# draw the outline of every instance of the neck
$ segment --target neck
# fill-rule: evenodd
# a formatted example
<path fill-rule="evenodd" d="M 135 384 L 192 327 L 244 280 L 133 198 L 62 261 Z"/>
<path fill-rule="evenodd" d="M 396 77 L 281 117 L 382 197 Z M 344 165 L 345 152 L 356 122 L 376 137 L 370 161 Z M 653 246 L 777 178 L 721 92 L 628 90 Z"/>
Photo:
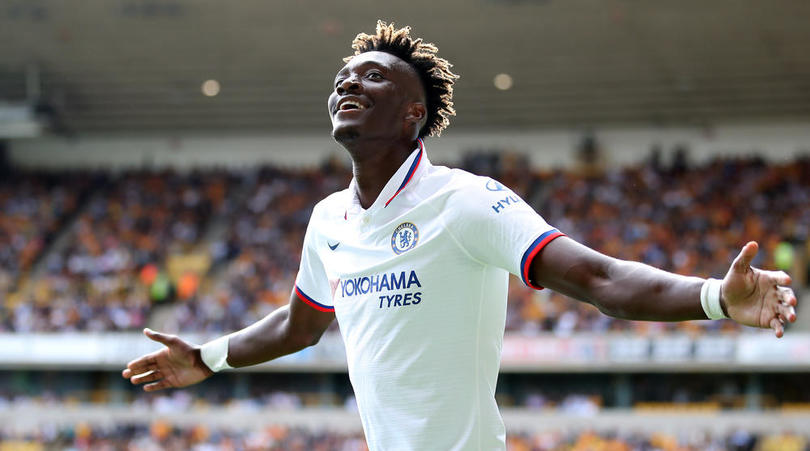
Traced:
<path fill-rule="evenodd" d="M 353 164 L 353 173 L 356 183 L 358 198 L 362 207 L 366 209 L 372 205 L 387 183 L 404 162 L 410 154 L 418 145 L 416 141 L 390 142 L 370 141 L 372 142 L 364 142 L 342 143 L 351 156 Z"/>

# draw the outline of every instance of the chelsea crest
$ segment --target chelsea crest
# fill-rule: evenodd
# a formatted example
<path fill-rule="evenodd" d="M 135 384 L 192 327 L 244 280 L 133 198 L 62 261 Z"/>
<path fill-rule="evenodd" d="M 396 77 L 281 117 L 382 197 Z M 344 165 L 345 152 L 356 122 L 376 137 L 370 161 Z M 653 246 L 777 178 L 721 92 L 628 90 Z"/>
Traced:
<path fill-rule="evenodd" d="M 396 227 L 391 238 L 391 245 L 394 252 L 399 255 L 414 248 L 417 244 L 419 237 L 419 232 L 417 228 L 413 223 L 405 222 Z"/>

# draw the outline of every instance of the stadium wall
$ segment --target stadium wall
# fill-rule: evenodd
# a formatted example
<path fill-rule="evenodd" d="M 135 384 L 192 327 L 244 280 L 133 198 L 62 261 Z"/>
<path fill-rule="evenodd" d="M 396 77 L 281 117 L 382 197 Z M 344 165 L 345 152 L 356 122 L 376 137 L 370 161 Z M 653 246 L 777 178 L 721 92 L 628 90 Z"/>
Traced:
<path fill-rule="evenodd" d="M 331 156 L 347 158 L 341 148 L 325 133 L 303 135 L 189 135 L 177 134 L 167 135 L 54 137 L 12 140 L 9 147 L 9 160 L 19 167 L 78 168 L 96 168 L 173 167 L 178 169 L 213 166 L 239 168 L 265 163 L 292 167 L 317 165 Z M 714 156 L 743 156 L 759 154 L 771 161 L 791 160 L 798 154 L 810 154 L 810 122 L 758 123 L 717 125 L 713 127 L 631 128 L 603 128 L 595 133 L 606 166 L 617 166 L 635 163 L 649 156 L 651 147 L 659 145 L 666 160 L 674 149 L 680 145 L 689 149 L 689 160 L 698 163 Z M 584 134 L 581 128 L 539 131 L 491 132 L 449 131 L 439 139 L 428 139 L 427 143 L 432 161 L 454 163 L 471 150 L 507 149 L 528 155 L 532 164 L 537 167 L 574 167 L 577 163 L 576 150 Z"/>

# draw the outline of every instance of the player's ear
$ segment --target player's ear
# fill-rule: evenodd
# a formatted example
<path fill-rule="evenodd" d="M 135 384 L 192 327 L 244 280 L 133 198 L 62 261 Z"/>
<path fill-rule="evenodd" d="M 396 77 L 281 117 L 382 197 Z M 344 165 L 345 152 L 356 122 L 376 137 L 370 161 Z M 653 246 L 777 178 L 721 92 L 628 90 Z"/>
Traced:
<path fill-rule="evenodd" d="M 414 102 L 409 105 L 405 117 L 406 121 L 411 122 L 417 124 L 419 129 L 421 129 L 426 121 L 426 117 L 427 113 L 424 103 L 420 102 Z"/>

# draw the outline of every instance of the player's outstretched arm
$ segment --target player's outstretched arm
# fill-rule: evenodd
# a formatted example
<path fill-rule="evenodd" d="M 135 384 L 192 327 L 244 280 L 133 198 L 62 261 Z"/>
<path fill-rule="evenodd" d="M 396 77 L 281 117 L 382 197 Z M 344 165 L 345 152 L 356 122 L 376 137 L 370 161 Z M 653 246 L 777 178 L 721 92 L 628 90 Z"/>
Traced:
<path fill-rule="evenodd" d="M 701 290 L 706 281 L 700 278 L 677 275 L 639 263 L 620 260 L 603 255 L 567 237 L 560 237 L 549 243 L 534 259 L 530 271 L 533 282 L 598 307 L 603 313 L 620 318 L 638 320 L 676 321 L 708 318 L 701 304 Z M 719 286 L 721 308 L 726 315 L 737 322 L 750 326 L 773 329 L 777 337 L 783 336 L 785 323 L 795 321 L 797 298 L 788 286 L 791 282 L 790 277 L 782 271 L 765 271 L 749 266 L 758 249 L 756 242 L 749 242 L 743 248 Z"/>
<path fill-rule="evenodd" d="M 227 361 L 232 367 L 242 367 L 261 363 L 302 350 L 307 347 L 317 344 L 323 334 L 335 318 L 334 312 L 325 312 L 319 311 L 306 304 L 298 297 L 294 291 L 291 295 L 289 304 L 275 311 L 261 320 L 235 334 L 231 335 Z"/>
<path fill-rule="evenodd" d="M 316 343 L 334 319 L 334 313 L 318 311 L 305 304 L 293 293 L 288 305 L 277 310 L 250 326 L 228 336 L 226 363 L 233 367 L 242 367 L 260 363 L 293 353 Z M 131 361 L 123 371 L 122 376 L 129 379 L 134 384 L 144 384 L 144 391 L 154 391 L 162 389 L 183 387 L 197 383 L 215 374 L 204 362 L 201 355 L 201 346 L 191 344 L 175 336 L 160 333 L 145 329 L 144 334 L 149 338 L 165 345 L 167 347 Z"/>

